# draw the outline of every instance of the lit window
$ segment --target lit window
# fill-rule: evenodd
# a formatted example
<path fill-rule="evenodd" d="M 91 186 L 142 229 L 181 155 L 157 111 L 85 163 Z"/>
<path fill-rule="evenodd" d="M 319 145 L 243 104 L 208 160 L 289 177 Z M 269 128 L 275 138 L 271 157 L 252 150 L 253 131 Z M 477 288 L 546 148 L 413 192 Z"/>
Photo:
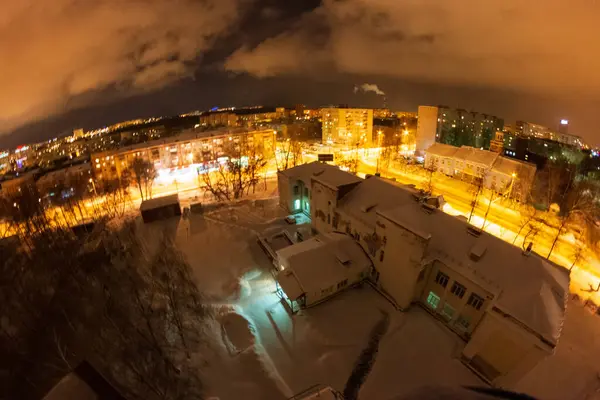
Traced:
<path fill-rule="evenodd" d="M 300 208 L 300 200 L 298 199 L 297 198 L 294 202 L 294 208 L 295 210 L 299 210 Z"/>
<path fill-rule="evenodd" d="M 440 297 L 436 295 L 433 291 L 431 291 L 428 296 L 427 300 L 427 304 L 433 309 L 437 309 L 438 305 L 439 305 Z"/>

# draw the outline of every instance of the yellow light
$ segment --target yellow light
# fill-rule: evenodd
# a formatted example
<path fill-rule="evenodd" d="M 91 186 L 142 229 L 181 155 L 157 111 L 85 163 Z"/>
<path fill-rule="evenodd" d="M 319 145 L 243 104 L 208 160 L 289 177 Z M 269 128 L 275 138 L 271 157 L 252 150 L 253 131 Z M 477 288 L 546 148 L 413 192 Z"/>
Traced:
<path fill-rule="evenodd" d="M 409 131 L 408 130 L 404 130 L 403 134 L 405 135 L 405 136 L 409 134 Z"/>
<path fill-rule="evenodd" d="M 512 173 L 512 177 L 514 178 L 518 175 L 516 173 Z"/>

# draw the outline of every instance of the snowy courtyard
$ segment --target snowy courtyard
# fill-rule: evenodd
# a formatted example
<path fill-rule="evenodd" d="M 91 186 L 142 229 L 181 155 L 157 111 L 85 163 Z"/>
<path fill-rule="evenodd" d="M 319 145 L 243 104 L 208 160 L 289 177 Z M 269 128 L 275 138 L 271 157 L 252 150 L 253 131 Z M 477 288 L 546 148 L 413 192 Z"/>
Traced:
<path fill-rule="evenodd" d="M 221 207 L 182 219 L 175 230 L 178 245 L 192 267 L 198 286 L 217 311 L 215 328 L 209 333 L 218 345 L 202 357 L 205 361 L 204 376 L 208 398 L 224 400 L 233 399 L 285 399 L 316 384 L 328 385 L 339 391 L 343 390 L 363 350 L 367 345 L 373 328 L 386 313 L 389 317 L 389 326 L 382 338 L 374 364 L 360 392 L 360 399 L 393 399 L 421 386 L 487 386 L 481 379 L 460 362 L 460 355 L 465 342 L 417 305 L 405 313 L 399 312 L 382 296 L 367 284 L 347 290 L 327 302 L 291 315 L 275 292 L 275 282 L 270 272 L 272 264 L 257 242 L 257 234 L 275 234 L 285 229 L 291 234 L 299 227 L 286 224 L 275 200 Z M 513 389 L 543 399 L 600 399 L 600 382 L 596 360 L 600 357 L 600 318 L 575 301 L 570 301 L 562 336 L 555 355 L 546 359 L 536 367 Z"/>

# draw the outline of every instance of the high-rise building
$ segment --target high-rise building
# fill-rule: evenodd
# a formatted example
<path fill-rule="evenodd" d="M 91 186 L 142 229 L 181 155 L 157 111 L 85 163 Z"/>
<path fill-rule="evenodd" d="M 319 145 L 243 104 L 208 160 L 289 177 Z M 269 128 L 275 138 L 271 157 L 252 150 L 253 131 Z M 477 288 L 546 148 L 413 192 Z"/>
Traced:
<path fill-rule="evenodd" d="M 438 130 L 438 118 L 439 108 L 431 106 L 418 106 L 418 113 L 417 127 L 416 140 L 416 154 L 423 156 L 428 148 L 435 143 Z"/>
<path fill-rule="evenodd" d="M 356 146 L 371 145 L 373 132 L 373 109 L 343 108 L 321 108 L 322 128 L 322 137 L 323 143 L 334 143 L 343 144 L 349 146 Z"/>
<path fill-rule="evenodd" d="M 434 107 L 424 106 L 420 106 L 419 111 L 417 133 L 417 153 L 421 153 L 434 142 L 438 142 L 458 147 L 463 146 L 470 146 L 478 148 L 489 149 L 491 141 L 494 139 L 495 132 L 502 130 L 504 125 L 503 119 L 490 115 L 462 109 L 454 109 L 443 106 Z"/>
<path fill-rule="evenodd" d="M 568 130 L 569 122 L 567 119 L 561 119 L 560 122 L 558 132 L 561 134 L 568 134 Z"/>

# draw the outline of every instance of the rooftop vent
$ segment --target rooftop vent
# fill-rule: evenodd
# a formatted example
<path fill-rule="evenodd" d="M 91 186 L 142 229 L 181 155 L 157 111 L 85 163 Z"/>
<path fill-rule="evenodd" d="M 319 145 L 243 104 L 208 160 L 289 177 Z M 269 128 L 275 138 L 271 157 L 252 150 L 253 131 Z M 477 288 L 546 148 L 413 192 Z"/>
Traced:
<path fill-rule="evenodd" d="M 319 171 L 314 173 L 313 176 L 318 176 L 322 175 L 325 171 L 325 169 L 323 169 Z"/>
<path fill-rule="evenodd" d="M 469 226 L 467 229 L 467 233 L 475 237 L 480 237 L 482 232 L 482 230 L 473 226 Z"/>
<path fill-rule="evenodd" d="M 478 261 L 483 257 L 485 253 L 487 248 L 486 247 L 483 243 L 476 243 L 470 251 L 470 258 L 474 261 Z"/>
<path fill-rule="evenodd" d="M 533 242 L 530 242 L 527 247 L 523 252 L 523 255 L 527 256 L 531 255 L 532 252 Z"/>
<path fill-rule="evenodd" d="M 362 206 L 361 206 L 360 210 L 365 213 L 369 212 L 370 211 L 377 206 L 377 203 L 372 203 L 374 204 L 369 204 Z"/>
<path fill-rule="evenodd" d="M 436 209 L 436 207 L 425 203 L 423 203 L 421 207 L 423 211 L 429 214 L 433 213 Z"/>

